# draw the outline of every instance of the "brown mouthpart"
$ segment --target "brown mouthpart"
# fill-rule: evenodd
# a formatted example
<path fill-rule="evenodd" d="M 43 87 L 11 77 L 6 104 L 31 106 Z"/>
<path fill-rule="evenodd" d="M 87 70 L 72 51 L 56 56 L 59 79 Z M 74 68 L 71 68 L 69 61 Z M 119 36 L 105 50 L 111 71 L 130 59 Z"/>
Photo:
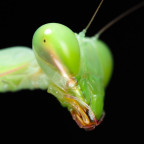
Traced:
<path fill-rule="evenodd" d="M 67 95 L 66 97 L 67 101 L 71 106 L 71 110 L 70 111 L 73 118 L 75 120 L 79 127 L 85 129 L 86 131 L 90 131 L 94 129 L 95 129 L 95 127 L 99 125 L 102 121 L 104 117 L 104 114 L 103 114 L 101 119 L 98 121 L 95 116 L 91 109 L 86 103 L 84 105 L 84 102 L 80 102 L 80 100 L 75 97 Z"/>

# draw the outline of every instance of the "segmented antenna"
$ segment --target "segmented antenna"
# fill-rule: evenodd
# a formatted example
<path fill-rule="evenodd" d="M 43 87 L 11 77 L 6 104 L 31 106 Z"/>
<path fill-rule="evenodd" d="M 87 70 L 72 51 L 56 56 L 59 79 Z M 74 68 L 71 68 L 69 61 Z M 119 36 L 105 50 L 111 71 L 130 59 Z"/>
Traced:
<path fill-rule="evenodd" d="M 101 6 L 104 0 L 101 0 L 101 1 L 94 13 L 92 17 L 86 27 L 83 31 L 86 33 L 88 29 L 93 21 L 96 15 L 99 10 L 99 9 Z"/>
<path fill-rule="evenodd" d="M 133 7 L 129 9 L 114 19 L 107 24 L 101 29 L 100 29 L 96 35 L 94 36 L 97 37 L 98 37 L 109 28 L 123 18 L 127 16 L 135 11 L 140 8 L 144 6 L 144 2 L 142 2 Z"/>

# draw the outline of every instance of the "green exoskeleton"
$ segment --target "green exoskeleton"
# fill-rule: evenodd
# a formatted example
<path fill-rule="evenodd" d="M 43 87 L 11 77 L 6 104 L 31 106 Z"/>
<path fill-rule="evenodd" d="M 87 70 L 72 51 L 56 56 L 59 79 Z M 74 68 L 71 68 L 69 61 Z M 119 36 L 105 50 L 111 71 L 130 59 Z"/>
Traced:
<path fill-rule="evenodd" d="M 32 44 L 33 50 L 26 47 L 13 47 L 4 49 L 0 51 L 0 92 L 15 91 L 26 89 L 48 89 L 48 92 L 54 95 L 58 99 L 62 106 L 67 107 L 71 114 L 73 118 L 80 127 L 87 130 L 91 130 L 95 128 L 102 120 L 104 116 L 104 103 L 105 89 L 109 82 L 110 78 L 112 74 L 113 66 L 113 60 L 112 55 L 107 45 L 103 41 L 99 40 L 98 36 L 110 26 L 117 21 L 123 17 L 141 6 L 139 5 L 134 8 L 128 11 L 119 17 L 109 24 L 96 35 L 90 38 L 85 36 L 86 29 L 78 34 L 75 33 L 67 27 L 61 24 L 57 23 L 49 23 L 44 25 L 37 29 L 33 37 Z M 144 5 L 144 3 L 140 4 Z"/>

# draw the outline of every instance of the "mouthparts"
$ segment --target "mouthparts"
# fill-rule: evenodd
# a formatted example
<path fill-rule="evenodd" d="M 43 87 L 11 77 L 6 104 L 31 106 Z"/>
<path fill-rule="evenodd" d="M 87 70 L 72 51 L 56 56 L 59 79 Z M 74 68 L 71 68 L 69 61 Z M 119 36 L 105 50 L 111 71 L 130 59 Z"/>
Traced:
<path fill-rule="evenodd" d="M 102 118 L 101 116 L 100 120 L 97 120 L 93 112 L 90 107 L 91 106 L 89 106 L 84 102 L 80 100 L 76 97 L 68 95 L 66 96 L 67 102 L 71 105 L 71 109 L 70 111 L 73 118 L 76 122 L 79 127 L 85 129 L 86 131 L 90 131 L 92 130 L 102 122 L 105 115 L 105 113 L 103 113 Z"/>

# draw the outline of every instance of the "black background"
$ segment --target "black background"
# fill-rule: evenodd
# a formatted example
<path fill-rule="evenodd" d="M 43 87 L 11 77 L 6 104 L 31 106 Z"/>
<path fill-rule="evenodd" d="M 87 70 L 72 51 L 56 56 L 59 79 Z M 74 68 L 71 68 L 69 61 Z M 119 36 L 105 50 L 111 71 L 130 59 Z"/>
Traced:
<path fill-rule="evenodd" d="M 142 108 L 143 86 L 143 57 L 144 39 L 143 35 L 144 31 L 144 7 L 143 7 L 117 23 L 102 34 L 101 39 L 109 45 L 114 57 L 114 71 L 112 79 L 106 90 L 105 105 L 106 116 L 103 122 L 94 130 L 90 132 L 87 132 L 77 126 L 66 109 L 62 107 L 56 99 L 45 91 L 38 90 L 32 91 L 24 90 L 19 92 L 0 94 L 0 114 L 1 126 L 0 130 L 5 137 L 5 141 L 9 140 L 14 141 L 26 141 L 29 137 L 31 142 L 40 140 L 40 144 L 44 139 L 47 143 L 57 140 L 62 143 L 65 142 L 78 142 L 101 143 L 105 141 L 108 142 L 123 142 L 126 140 L 134 140 L 136 135 L 140 133 L 140 130 L 134 128 L 141 128 L 142 124 L 140 121 L 143 113 L 141 112 Z M 98 5 L 99 1 L 84 1 L 80 3 L 80 1 L 50 1 L 27 2 L 23 2 L 21 1 L 17 3 L 11 2 L 7 2 L 0 4 L 0 49 L 12 46 L 21 45 L 31 47 L 32 36 L 37 28 L 43 24 L 51 22 L 56 22 L 61 23 L 67 26 L 77 33 L 81 31 L 86 26 L 92 15 Z M 92 36 L 102 27 L 114 18 L 121 14 L 121 13 L 142 1 L 143 0 L 105 0 L 99 12 L 87 33 L 87 36 Z"/>

